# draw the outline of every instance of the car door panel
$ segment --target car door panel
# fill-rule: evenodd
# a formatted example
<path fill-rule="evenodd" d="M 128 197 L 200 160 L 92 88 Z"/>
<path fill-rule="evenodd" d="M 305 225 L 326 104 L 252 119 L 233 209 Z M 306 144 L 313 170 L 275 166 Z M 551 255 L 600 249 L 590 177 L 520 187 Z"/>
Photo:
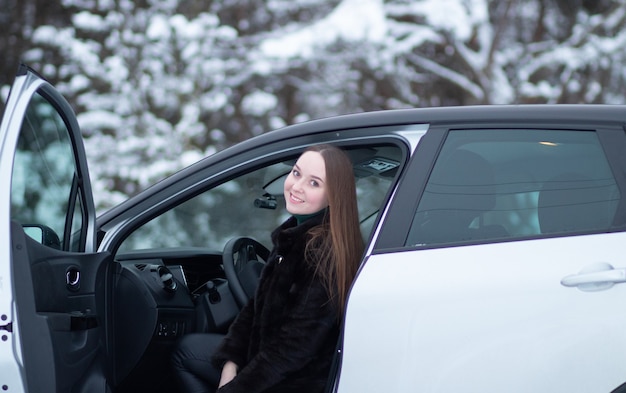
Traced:
<path fill-rule="evenodd" d="M 95 254 L 67 253 L 44 246 L 26 236 L 19 224 L 13 222 L 11 235 L 14 254 L 15 301 L 18 305 L 18 312 L 22 337 L 22 353 L 27 379 L 28 391 L 65 391 L 88 392 L 79 385 L 100 376 L 100 383 L 104 389 L 104 364 L 100 363 L 100 344 L 103 337 L 104 324 L 97 314 L 104 305 L 104 277 L 106 264 L 112 262 L 108 253 Z M 66 283 L 66 273 L 71 268 L 80 270 L 79 288 L 70 289 Z M 90 376 L 77 380 L 76 376 Z"/>
<path fill-rule="evenodd" d="M 418 386 L 421 391 L 439 392 L 460 391 L 500 392 L 557 391 L 579 392 L 598 391 L 610 392 L 626 380 L 626 341 L 624 337 L 626 314 L 620 312 L 626 293 L 626 284 L 617 284 L 606 290 L 587 292 L 561 285 L 561 280 L 590 264 L 602 262 L 618 266 L 624 265 L 619 246 L 626 242 L 626 233 L 616 233 L 608 235 L 594 235 L 426 250 L 399 252 L 389 259 L 385 254 L 373 255 L 366 262 L 352 291 L 347 312 L 339 392 L 364 391 L 384 391 L 407 392 Z M 377 364 L 376 372 L 362 373 L 370 364 Z"/>
<path fill-rule="evenodd" d="M 366 257 L 350 295 L 346 315 L 343 354 L 338 391 L 447 392 L 451 391 L 510 392 L 546 391 L 611 392 L 626 381 L 623 365 L 626 361 L 626 317 L 620 312 L 626 289 L 622 276 L 626 263 L 621 256 L 624 242 L 624 154 L 626 142 L 621 124 L 561 124 L 557 125 L 482 124 L 469 127 L 439 125 L 429 130 L 419 145 L 381 227 L 373 252 Z M 362 372 L 375 363 L 377 372 Z"/>
<path fill-rule="evenodd" d="M 107 292 L 105 288 L 111 256 L 107 253 L 93 253 L 95 236 L 95 214 L 81 134 L 71 107 L 56 90 L 27 67 L 21 66 L 11 91 L 2 123 L 2 158 L 0 170 L 3 186 L 9 199 L 2 198 L 1 217 L 10 223 L 3 267 L 11 272 L 10 279 L 4 279 L 2 310 L 3 317 L 12 328 L 13 362 L 24 379 L 4 386 L 13 391 L 45 392 L 56 391 L 89 392 L 106 391 L 104 332 L 106 321 L 105 309 Z M 24 228 L 42 228 L 43 236 L 36 241 L 24 232 Z M 16 306 L 12 312 L 5 310 L 5 301 Z"/>

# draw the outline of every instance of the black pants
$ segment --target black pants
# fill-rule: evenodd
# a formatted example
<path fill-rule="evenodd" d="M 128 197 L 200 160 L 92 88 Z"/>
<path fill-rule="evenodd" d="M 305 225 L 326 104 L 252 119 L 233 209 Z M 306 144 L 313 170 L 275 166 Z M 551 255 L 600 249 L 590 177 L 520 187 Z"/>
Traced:
<path fill-rule="evenodd" d="M 221 374 L 221 370 L 216 369 L 211 363 L 211 358 L 224 336 L 217 334 L 204 334 L 198 333 L 183 336 L 179 342 L 173 354 L 173 360 L 174 371 L 177 377 L 182 392 L 189 393 L 214 393 L 218 386 Z"/>

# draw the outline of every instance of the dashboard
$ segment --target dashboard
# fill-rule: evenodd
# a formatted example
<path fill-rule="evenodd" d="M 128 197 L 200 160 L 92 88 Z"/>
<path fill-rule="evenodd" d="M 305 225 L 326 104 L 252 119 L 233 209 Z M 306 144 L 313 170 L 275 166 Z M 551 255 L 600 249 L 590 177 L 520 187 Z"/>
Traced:
<path fill-rule="evenodd" d="M 162 388 L 165 383 L 172 383 L 170 357 L 177 339 L 183 335 L 195 332 L 212 333 L 225 333 L 239 311 L 225 278 L 222 263 L 222 252 L 208 249 L 190 248 L 140 250 L 118 254 L 112 275 L 111 300 L 113 306 L 108 308 L 112 314 L 111 323 L 107 330 L 109 356 L 114 356 L 114 370 L 109 370 L 117 386 L 116 392 L 134 391 L 149 388 L 145 382 L 151 379 L 156 387 Z"/>

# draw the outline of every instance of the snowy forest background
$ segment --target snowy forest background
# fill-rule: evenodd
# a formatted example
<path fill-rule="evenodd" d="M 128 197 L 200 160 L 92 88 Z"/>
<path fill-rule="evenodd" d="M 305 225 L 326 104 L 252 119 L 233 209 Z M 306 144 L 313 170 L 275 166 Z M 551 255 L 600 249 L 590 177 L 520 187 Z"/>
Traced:
<path fill-rule="evenodd" d="M 84 137 L 99 212 L 198 159 L 253 136 L 297 122 L 345 113 L 413 107 L 487 104 L 566 103 L 626 103 L 626 0 L 205 0 L 0 0 L 0 48 L 3 58 L 0 75 L 1 96 L 5 100 L 19 61 L 27 63 L 55 85 L 75 108 Z"/>

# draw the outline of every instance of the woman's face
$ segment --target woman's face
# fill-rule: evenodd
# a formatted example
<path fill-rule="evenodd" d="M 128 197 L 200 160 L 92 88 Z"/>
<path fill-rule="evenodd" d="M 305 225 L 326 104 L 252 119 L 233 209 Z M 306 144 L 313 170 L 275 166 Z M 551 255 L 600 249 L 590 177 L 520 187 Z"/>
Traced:
<path fill-rule="evenodd" d="M 315 213 L 327 207 L 328 203 L 326 191 L 326 172 L 324 159 L 319 152 L 305 152 L 299 158 L 284 183 L 284 193 L 287 211 L 291 214 L 305 215 Z"/>

